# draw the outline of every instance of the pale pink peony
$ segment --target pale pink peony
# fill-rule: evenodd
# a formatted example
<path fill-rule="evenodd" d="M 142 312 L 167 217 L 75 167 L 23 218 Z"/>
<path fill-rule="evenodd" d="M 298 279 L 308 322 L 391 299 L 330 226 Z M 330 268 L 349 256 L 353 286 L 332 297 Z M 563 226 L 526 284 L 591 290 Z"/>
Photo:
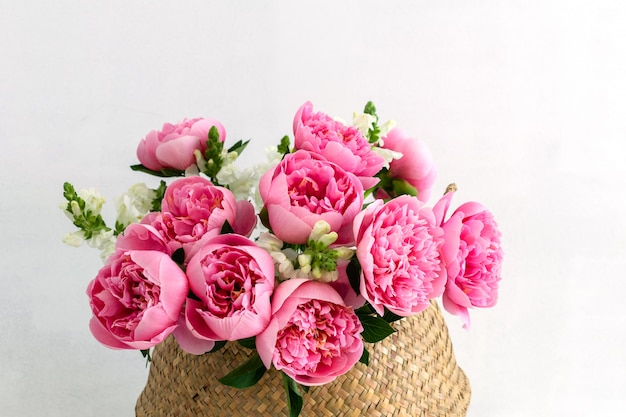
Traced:
<path fill-rule="evenodd" d="M 186 119 L 176 124 L 165 123 L 160 131 L 151 131 L 140 142 L 137 149 L 137 156 L 142 165 L 152 170 L 158 171 L 164 168 L 183 170 L 196 163 L 195 150 L 199 150 L 203 155 L 207 148 L 208 132 L 214 125 L 218 131 L 221 143 L 225 141 L 226 133 L 221 123 L 212 119 L 195 118 L 193 119 Z"/>
<path fill-rule="evenodd" d="M 237 340 L 255 336 L 264 330 L 270 319 L 271 311 L 270 297 L 274 288 L 274 264 L 270 254 L 245 237 L 233 234 L 225 234 L 207 240 L 193 256 L 189 262 L 186 270 L 190 288 L 194 296 L 187 300 L 186 311 L 187 326 L 196 337 L 214 341 L 229 340 Z"/>
<path fill-rule="evenodd" d="M 460 317 L 464 327 L 470 329 L 470 320 L 468 308 L 475 307 L 493 307 L 497 301 L 503 254 L 501 246 L 501 234 L 492 213 L 485 207 L 479 203 L 469 202 L 458 207 L 448 220 L 443 222 L 454 193 L 449 191 L 434 207 L 438 220 L 445 232 L 445 243 L 442 249 L 443 258 L 447 269 L 448 279 L 442 299 L 444 308 L 449 312 Z"/>
<path fill-rule="evenodd" d="M 382 315 L 385 308 L 400 316 L 408 316 L 419 312 L 429 307 L 429 300 L 440 295 L 443 291 L 446 279 L 446 271 L 441 260 L 440 250 L 443 243 L 443 230 L 437 225 L 433 211 L 416 198 L 404 195 L 385 203 L 381 200 L 376 200 L 357 216 L 354 222 L 354 231 L 357 247 L 357 256 L 362 268 L 360 287 L 361 295 L 367 299 L 377 312 Z"/>
<path fill-rule="evenodd" d="M 335 163 L 348 172 L 355 174 L 362 183 L 364 189 L 372 188 L 379 180 L 374 177 L 385 164 L 384 158 L 373 152 L 371 146 L 368 141 L 356 127 L 344 125 L 321 112 L 314 113 L 312 103 L 306 102 L 300 107 L 295 116 L 293 124 L 295 148 L 309 151 L 321 155 L 328 160 Z"/>
<path fill-rule="evenodd" d="M 109 258 L 107 263 L 90 283 L 87 290 L 93 315 L 89 326 L 95 338 L 108 347 L 120 349 L 147 349 L 161 342 L 174 330 L 185 299 L 188 292 L 187 278 L 181 269 L 166 253 L 148 250 L 118 250 Z"/>
<path fill-rule="evenodd" d="M 354 175 L 345 171 L 337 165 L 316 154 L 301 150 L 291 154 L 287 154 L 277 167 L 265 173 L 260 182 L 259 190 L 267 211 L 272 232 L 282 241 L 295 244 L 301 244 L 306 242 L 316 222 L 320 220 L 326 221 L 339 236 L 336 243 L 343 244 L 353 241 L 351 222 L 362 207 L 364 195 L 362 185 Z"/>
<path fill-rule="evenodd" d="M 430 198 L 431 190 L 436 178 L 436 170 L 432 156 L 426 145 L 422 140 L 410 137 L 398 128 L 393 128 L 383 139 L 383 144 L 382 148 L 402 153 L 403 157 L 391 161 L 389 169 L 389 177 L 394 178 L 403 179 L 418 190 L 417 198 L 425 203 Z"/>
<path fill-rule="evenodd" d="M 349 371 L 361 357 L 364 348 L 360 333 L 364 330 L 352 308 L 346 307 L 340 295 L 331 287 L 325 283 L 303 279 L 291 279 L 280 284 L 275 291 L 272 302 L 272 318 L 269 325 L 256 339 L 257 352 L 268 369 L 272 364 L 297 382 L 306 386 L 321 385 L 332 381 L 337 377 Z"/>

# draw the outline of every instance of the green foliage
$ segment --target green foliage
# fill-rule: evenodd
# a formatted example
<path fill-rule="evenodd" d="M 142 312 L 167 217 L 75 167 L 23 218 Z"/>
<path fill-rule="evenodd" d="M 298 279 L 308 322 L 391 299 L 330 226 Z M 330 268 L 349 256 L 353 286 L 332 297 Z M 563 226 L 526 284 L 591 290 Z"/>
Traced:
<path fill-rule="evenodd" d="M 208 134 L 208 139 L 206 142 L 207 148 L 205 152 L 206 166 L 205 173 L 215 185 L 219 185 L 217 179 L 217 175 L 222 167 L 223 163 L 222 153 L 224 146 L 223 142 L 221 141 L 218 129 L 214 126 L 212 126 Z"/>
<path fill-rule="evenodd" d="M 156 212 L 162 211 L 161 210 L 161 206 L 162 202 L 167 186 L 165 181 L 161 180 L 159 185 L 155 190 L 154 188 L 155 196 L 152 202 L 152 204 L 151 211 Z"/>
<path fill-rule="evenodd" d="M 366 366 L 369 365 L 369 356 L 370 356 L 368 351 L 365 347 L 364 349 L 361 358 L 359 359 L 359 363 L 360 362 L 366 365 Z"/>
<path fill-rule="evenodd" d="M 150 349 L 143 349 L 145 350 L 140 350 L 140 351 L 142 355 L 146 360 L 146 366 L 147 368 L 149 364 L 152 360 L 151 356 Z"/>
<path fill-rule="evenodd" d="M 249 349 L 255 349 L 256 347 L 255 343 L 256 337 L 249 337 L 251 338 L 242 339 L 238 340 L 238 343 L 242 346 Z"/>
<path fill-rule="evenodd" d="M 360 295 L 360 285 L 361 267 L 357 257 L 353 257 L 350 261 L 347 267 L 346 271 L 350 285 L 355 292 L 357 296 Z"/>
<path fill-rule="evenodd" d="M 248 144 L 249 144 L 250 140 L 245 141 L 245 142 L 242 140 L 240 140 L 237 142 L 227 150 L 227 153 L 236 152 L 238 156 L 244 151 Z"/>
<path fill-rule="evenodd" d="M 237 388 L 247 388 L 257 383 L 265 373 L 266 369 L 257 352 L 247 361 L 242 364 L 222 378 L 218 378 L 218 381 L 225 385 L 231 386 Z"/>
<path fill-rule="evenodd" d="M 206 353 L 213 353 L 218 351 L 223 348 L 226 344 L 228 342 L 224 341 L 215 341 L 215 344 L 213 348 L 208 352 Z"/>
<path fill-rule="evenodd" d="M 280 144 L 277 147 L 278 152 L 283 155 L 290 153 L 290 141 L 289 137 L 286 135 L 281 138 Z"/>
<path fill-rule="evenodd" d="M 106 224 L 100 214 L 96 214 L 86 208 L 86 202 L 77 194 L 73 185 L 66 181 L 63 186 L 64 192 L 63 191 L 64 198 L 68 201 L 66 211 L 72 215 L 74 225 L 83 231 L 85 239 L 89 239 L 93 237 L 94 234 L 103 231 L 107 231 L 111 230 Z"/>
<path fill-rule="evenodd" d="M 372 101 L 368 101 L 364 108 L 364 113 L 373 116 L 375 120 L 374 121 L 372 127 L 368 131 L 366 136 L 371 144 L 375 143 L 379 140 L 381 131 L 378 125 L 379 118 L 376 112 L 376 108 Z"/>
<path fill-rule="evenodd" d="M 168 168 L 164 168 L 158 171 L 152 170 L 148 168 L 141 164 L 136 164 L 129 167 L 134 171 L 143 172 L 154 176 L 161 177 L 171 177 L 184 176 L 184 170 L 180 170 Z"/>
<path fill-rule="evenodd" d="M 375 343 L 382 340 L 395 332 L 395 331 L 386 320 L 381 317 L 376 315 L 362 314 L 357 311 L 357 315 L 363 326 L 364 330 L 361 335 L 366 342 L 371 343 Z"/>
<path fill-rule="evenodd" d="M 287 404 L 289 412 L 289 417 L 297 417 L 299 416 L 303 406 L 303 402 L 302 393 L 298 384 L 291 378 L 284 373 L 283 374 L 283 383 L 286 394 Z"/>

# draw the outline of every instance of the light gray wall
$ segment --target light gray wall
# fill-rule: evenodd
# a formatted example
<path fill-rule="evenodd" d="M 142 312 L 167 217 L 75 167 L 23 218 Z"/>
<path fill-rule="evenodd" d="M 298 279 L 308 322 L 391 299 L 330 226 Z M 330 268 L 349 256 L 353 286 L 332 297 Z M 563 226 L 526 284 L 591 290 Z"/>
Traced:
<path fill-rule="evenodd" d="M 439 166 L 436 195 L 452 180 L 460 186 L 456 201 L 479 200 L 492 209 L 501 225 L 507 255 L 499 305 L 494 310 L 472 311 L 473 329 L 466 333 L 455 318 L 447 315 L 458 361 L 470 377 L 474 393 L 469 416 L 558 416 L 619 415 L 624 413 L 626 317 L 623 306 L 626 237 L 624 216 L 626 109 L 626 6 L 621 1 L 324 1 L 312 2 L 248 1 L 0 1 L 0 286 L 0 416 L 130 416 L 147 374 L 139 353 L 107 350 L 92 339 L 87 326 L 90 315 L 84 289 L 101 264 L 96 250 L 66 248 L 59 239 L 73 228 L 60 211 L 62 183 L 67 179 L 80 188 L 96 187 L 112 202 L 127 187 L 139 181 L 156 182 L 130 170 L 138 140 L 148 131 L 185 117 L 210 116 L 223 122 L 231 139 L 254 139 L 243 158 L 247 162 L 290 131 L 293 114 L 308 99 L 320 110 L 347 118 L 371 98 L 383 119 L 395 119 L 399 126 L 428 142 Z"/>

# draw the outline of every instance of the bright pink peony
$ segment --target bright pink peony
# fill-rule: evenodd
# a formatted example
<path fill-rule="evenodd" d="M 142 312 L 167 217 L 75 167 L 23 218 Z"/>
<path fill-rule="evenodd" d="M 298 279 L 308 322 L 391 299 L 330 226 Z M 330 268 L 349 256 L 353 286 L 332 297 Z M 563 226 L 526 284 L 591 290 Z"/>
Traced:
<path fill-rule="evenodd" d="M 189 262 L 186 270 L 190 288 L 195 296 L 187 300 L 186 310 L 187 326 L 196 337 L 214 341 L 229 340 L 237 340 L 254 336 L 264 330 L 270 319 L 271 311 L 270 297 L 274 288 L 274 264 L 270 255 L 247 238 L 233 234 L 225 234 L 206 240 Z"/>
<path fill-rule="evenodd" d="M 321 155 L 328 160 L 335 163 L 348 172 L 354 173 L 362 182 L 364 190 L 370 188 L 379 181 L 374 177 L 384 165 L 385 161 L 381 156 L 373 152 L 368 140 L 364 137 L 356 127 L 345 125 L 320 112 L 314 113 L 312 103 L 307 102 L 300 107 L 294 118 L 293 126 L 296 149 L 303 149 Z"/>
<path fill-rule="evenodd" d="M 256 339 L 257 352 L 268 369 L 272 364 L 297 382 L 308 386 L 324 384 L 349 371 L 362 355 L 364 347 L 360 334 L 364 329 L 351 307 L 346 307 L 340 295 L 327 284 L 303 279 L 291 279 L 280 284 L 274 294 L 272 302 L 272 318 L 269 325 Z"/>
<path fill-rule="evenodd" d="M 501 279 L 501 268 L 503 257 L 503 252 L 501 246 L 501 234 L 492 213 L 479 203 L 469 202 L 458 207 L 448 220 L 443 222 L 454 193 L 449 191 L 435 206 L 435 213 L 445 232 L 445 243 L 442 249 L 443 258 L 447 267 L 448 279 L 442 299 L 444 308 L 449 312 L 460 317 L 466 329 L 470 327 L 470 321 L 468 308 L 475 307 L 491 307 L 496 304 L 498 295 L 498 286 Z"/>
<path fill-rule="evenodd" d="M 174 330 L 185 299 L 188 292 L 187 278 L 178 265 L 164 252 L 145 250 L 128 251 L 118 250 L 108 259 L 108 263 L 99 271 L 95 279 L 91 281 L 87 289 L 93 316 L 90 322 L 90 328 L 95 338 L 108 347 L 122 349 L 147 349 L 161 342 Z"/>
<path fill-rule="evenodd" d="M 361 295 L 366 298 L 379 314 L 383 315 L 385 307 L 399 316 L 408 316 L 419 312 L 429 307 L 429 300 L 442 294 L 446 279 L 446 271 L 440 258 L 440 250 L 443 243 L 443 230 L 437 225 L 433 211 L 416 198 L 404 195 L 385 203 L 381 200 L 376 200 L 357 216 L 354 222 L 354 231 L 357 247 L 357 256 L 362 268 L 360 288 Z"/>
<path fill-rule="evenodd" d="M 139 144 L 137 150 L 137 156 L 142 165 L 150 169 L 157 171 L 163 168 L 170 168 L 184 170 L 197 162 L 193 151 L 198 150 L 203 154 L 207 148 L 208 132 L 214 125 L 219 133 L 220 141 L 224 142 L 226 137 L 225 129 L 218 121 L 211 119 L 195 118 L 193 119 L 186 119 L 176 124 L 165 123 L 160 131 L 151 131 Z"/>
<path fill-rule="evenodd" d="M 267 172 L 260 180 L 259 191 L 267 210 L 272 231 L 277 237 L 285 242 L 296 244 L 306 243 L 315 223 L 320 220 L 326 221 L 339 235 L 338 243 L 348 243 L 353 240 L 350 224 L 362 206 L 364 197 L 362 185 L 354 175 L 345 171 L 335 164 L 318 155 L 302 150 L 285 156 L 277 167 Z"/>
<path fill-rule="evenodd" d="M 389 171 L 389 177 L 394 178 L 403 179 L 418 190 L 417 198 L 423 202 L 427 202 L 431 194 L 431 190 L 436 178 L 436 169 L 430 152 L 426 145 L 423 141 L 408 136 L 400 129 L 394 128 L 383 139 L 383 148 L 402 153 L 404 155 L 399 159 L 391 161 Z"/>

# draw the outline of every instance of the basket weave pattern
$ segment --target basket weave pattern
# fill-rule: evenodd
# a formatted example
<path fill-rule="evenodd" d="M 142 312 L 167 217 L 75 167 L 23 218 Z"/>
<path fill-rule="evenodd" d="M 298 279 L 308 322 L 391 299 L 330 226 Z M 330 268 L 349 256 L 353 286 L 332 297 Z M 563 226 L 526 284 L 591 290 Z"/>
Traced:
<path fill-rule="evenodd" d="M 468 379 L 456 363 L 446 325 L 438 305 L 433 301 L 430 307 L 420 314 L 392 323 L 397 332 L 379 343 L 366 345 L 370 355 L 369 367 L 359 363 L 347 374 L 324 386 L 312 387 L 305 396 L 301 417 L 324 416 L 370 416 L 375 417 L 404 416 L 408 417 L 465 416 L 471 393 Z M 272 417 L 288 415 L 281 375 L 274 369 L 269 370 L 255 386 L 242 390 L 222 385 L 215 379 L 226 374 L 250 357 L 250 350 L 231 342 L 217 352 L 198 356 L 188 354 L 181 350 L 173 338 L 169 337 L 165 342 L 155 347 L 147 383 L 136 404 L 136 417 L 178 417 L 241 416 Z"/>

